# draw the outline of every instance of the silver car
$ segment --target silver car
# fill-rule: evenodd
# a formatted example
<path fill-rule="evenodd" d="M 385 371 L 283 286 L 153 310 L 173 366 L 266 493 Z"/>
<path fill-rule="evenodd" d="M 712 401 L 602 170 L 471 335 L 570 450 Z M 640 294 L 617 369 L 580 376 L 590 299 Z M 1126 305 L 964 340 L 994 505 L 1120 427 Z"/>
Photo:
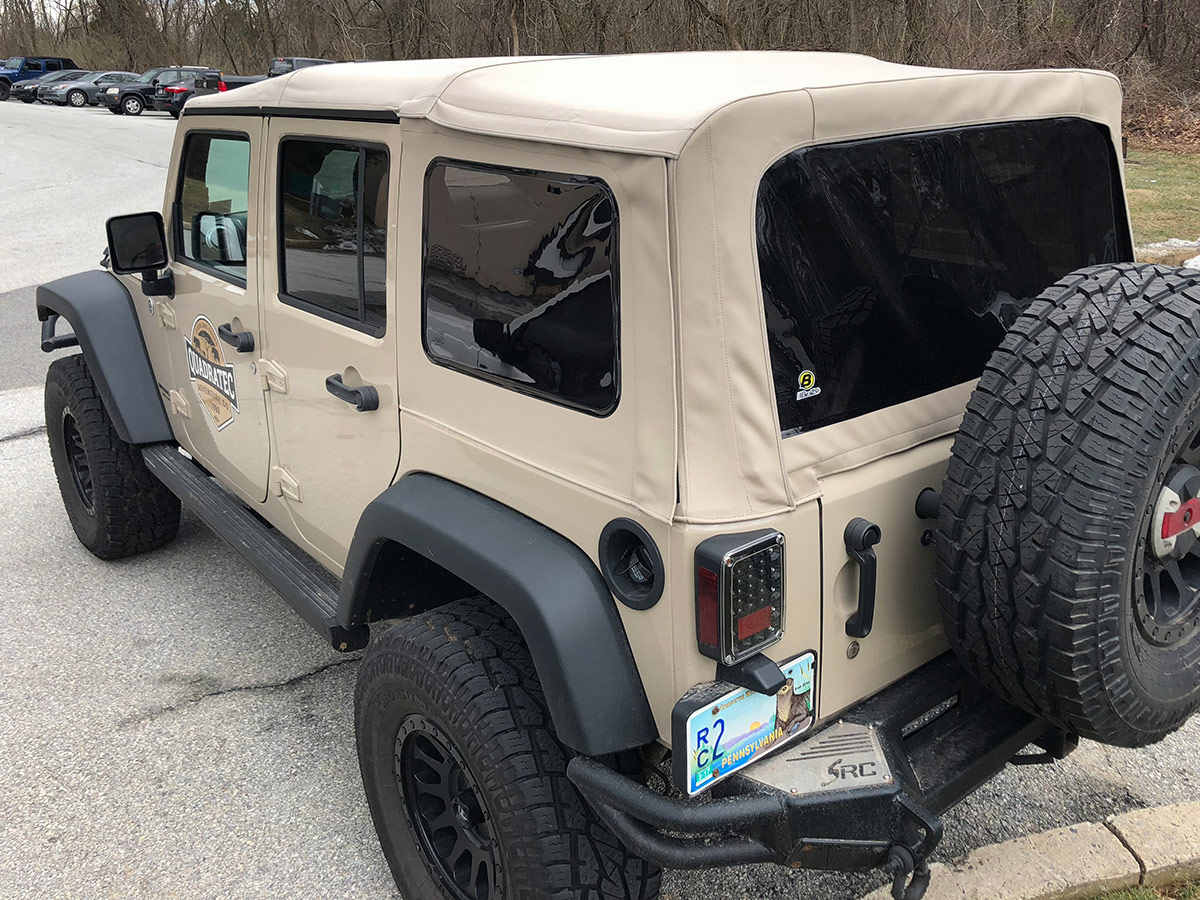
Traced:
<path fill-rule="evenodd" d="M 79 108 L 89 105 L 97 105 L 99 92 L 108 86 L 137 80 L 138 74 L 125 71 L 103 71 L 91 73 L 84 77 L 59 83 L 47 84 L 39 87 L 37 98 L 40 102 L 61 105 L 67 105 Z"/>

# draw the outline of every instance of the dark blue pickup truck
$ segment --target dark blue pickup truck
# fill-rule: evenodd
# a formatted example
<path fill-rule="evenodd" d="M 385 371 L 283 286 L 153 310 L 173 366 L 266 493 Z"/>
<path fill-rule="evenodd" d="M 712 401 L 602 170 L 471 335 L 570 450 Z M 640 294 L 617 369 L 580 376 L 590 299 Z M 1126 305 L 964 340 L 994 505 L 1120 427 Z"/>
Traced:
<path fill-rule="evenodd" d="M 8 101 L 12 85 L 21 81 L 40 77 L 50 72 L 78 68 L 72 59 L 61 57 L 33 56 L 14 56 L 0 61 L 0 101 Z"/>

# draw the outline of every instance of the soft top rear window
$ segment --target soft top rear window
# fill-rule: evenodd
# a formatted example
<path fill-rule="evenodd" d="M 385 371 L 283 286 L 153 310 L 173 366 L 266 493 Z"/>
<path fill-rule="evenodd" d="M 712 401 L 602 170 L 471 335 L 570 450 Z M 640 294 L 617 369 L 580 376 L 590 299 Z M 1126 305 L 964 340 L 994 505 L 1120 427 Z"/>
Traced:
<path fill-rule="evenodd" d="M 977 378 L 1007 328 L 1043 288 L 1080 266 L 1132 258 L 1115 156 L 1105 127 L 1079 119 L 1060 118 L 938 131 L 797 149 L 774 163 L 761 180 L 757 203 L 757 242 L 775 396 L 784 437 L 860 415 Z"/>

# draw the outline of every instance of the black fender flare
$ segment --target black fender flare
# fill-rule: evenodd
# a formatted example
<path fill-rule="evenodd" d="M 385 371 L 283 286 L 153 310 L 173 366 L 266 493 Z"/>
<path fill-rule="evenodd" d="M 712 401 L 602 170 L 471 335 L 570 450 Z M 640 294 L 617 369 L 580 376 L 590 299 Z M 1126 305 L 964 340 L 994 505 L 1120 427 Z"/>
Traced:
<path fill-rule="evenodd" d="M 37 318 L 44 323 L 52 315 L 59 315 L 70 323 L 108 414 L 119 437 L 130 444 L 146 444 L 174 440 L 173 435 L 149 359 L 130 293 L 118 279 L 107 271 L 93 270 L 64 277 L 39 286 L 36 290 Z"/>
<path fill-rule="evenodd" d="M 414 473 L 402 477 L 367 506 L 357 526 L 346 563 L 340 600 L 339 623 L 347 628 L 363 624 L 368 618 L 370 573 L 383 547 L 393 541 L 437 564 L 497 603 L 514 619 L 529 648 L 559 740 L 572 749 L 593 756 L 640 747 L 657 738 L 657 730 L 614 599 L 592 559 L 567 538 L 511 508 L 473 490 L 429 473 Z"/>

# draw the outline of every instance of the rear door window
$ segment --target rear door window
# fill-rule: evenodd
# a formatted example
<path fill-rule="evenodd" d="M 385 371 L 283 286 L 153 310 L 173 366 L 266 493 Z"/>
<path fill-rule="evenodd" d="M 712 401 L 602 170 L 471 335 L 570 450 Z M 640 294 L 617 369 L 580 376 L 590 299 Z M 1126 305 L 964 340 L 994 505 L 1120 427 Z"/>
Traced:
<path fill-rule="evenodd" d="M 1115 156 L 1106 128 L 1080 119 L 1062 118 L 955 129 L 798 149 L 774 163 L 761 180 L 757 203 L 757 243 L 776 404 L 784 436 L 864 414 L 976 378 L 1010 324 L 1041 291 L 1070 271 L 1088 265 L 1132 258 Z"/>
<path fill-rule="evenodd" d="M 280 295 L 283 301 L 378 337 L 384 334 L 386 326 L 386 260 L 389 156 L 383 147 L 336 141 L 289 139 L 281 143 L 279 172 L 281 243 Z"/>

